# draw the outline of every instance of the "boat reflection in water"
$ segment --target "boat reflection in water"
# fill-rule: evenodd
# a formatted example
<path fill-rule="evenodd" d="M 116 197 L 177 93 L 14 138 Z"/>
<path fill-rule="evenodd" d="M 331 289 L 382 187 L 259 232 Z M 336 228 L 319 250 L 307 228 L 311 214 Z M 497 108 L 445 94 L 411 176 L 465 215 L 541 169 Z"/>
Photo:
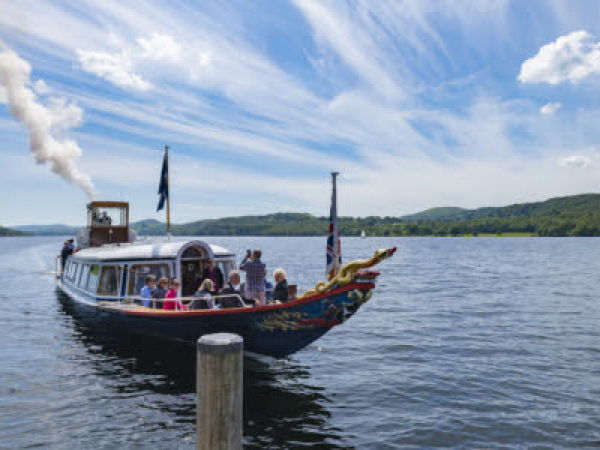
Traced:
<path fill-rule="evenodd" d="M 169 440 L 187 442 L 192 449 L 195 438 L 195 381 L 196 351 L 191 347 L 109 329 L 104 324 L 87 321 L 65 294 L 57 289 L 56 294 L 65 319 L 64 327 L 72 331 L 73 341 L 83 345 L 85 352 L 75 352 L 78 365 L 86 365 L 86 379 L 102 387 L 104 391 L 98 393 L 106 404 L 116 400 L 124 417 L 130 409 L 139 408 L 140 402 L 151 416 L 143 426 L 136 428 L 136 433 L 147 433 L 147 439 L 141 438 L 144 443 L 161 442 L 169 448 Z M 330 401 L 321 387 L 312 386 L 304 381 L 311 377 L 309 368 L 288 359 L 276 362 L 272 359 L 245 355 L 244 360 L 244 448 L 282 449 L 303 446 L 320 449 L 334 449 L 349 448 L 343 442 L 343 432 L 329 423 L 331 414 L 324 405 Z M 112 420 L 121 425 L 120 412 L 111 412 Z M 97 421 L 97 428 L 108 428 L 114 425 Z M 99 433 L 98 429 L 89 433 Z"/>

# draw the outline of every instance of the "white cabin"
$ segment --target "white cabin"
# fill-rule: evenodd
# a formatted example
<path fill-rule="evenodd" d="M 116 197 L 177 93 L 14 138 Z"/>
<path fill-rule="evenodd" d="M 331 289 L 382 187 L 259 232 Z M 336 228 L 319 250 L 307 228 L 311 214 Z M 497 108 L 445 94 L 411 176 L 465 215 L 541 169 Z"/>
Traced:
<path fill-rule="evenodd" d="M 202 273 L 211 259 L 222 272 L 225 281 L 230 271 L 235 267 L 235 254 L 219 246 L 209 244 L 201 240 L 177 242 L 163 242 L 110 245 L 85 249 L 75 253 L 68 260 L 63 273 L 63 282 L 71 288 L 100 300 L 118 300 L 128 297 L 138 297 L 146 276 L 152 274 L 158 279 L 165 277 L 169 279 L 176 278 L 181 281 L 181 289 L 179 295 L 183 297 L 191 296 L 196 292 L 202 278 Z"/>

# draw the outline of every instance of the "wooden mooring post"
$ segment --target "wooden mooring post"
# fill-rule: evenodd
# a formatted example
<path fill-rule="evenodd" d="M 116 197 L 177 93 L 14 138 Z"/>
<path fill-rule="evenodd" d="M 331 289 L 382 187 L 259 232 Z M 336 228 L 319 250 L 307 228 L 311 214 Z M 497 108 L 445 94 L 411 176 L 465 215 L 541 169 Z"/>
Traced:
<path fill-rule="evenodd" d="M 196 450 L 237 450 L 242 448 L 242 438 L 243 372 L 243 339 L 236 334 L 224 333 L 217 333 L 203 336 L 198 340 L 197 351 L 196 404 L 197 408 L 196 423 Z"/>

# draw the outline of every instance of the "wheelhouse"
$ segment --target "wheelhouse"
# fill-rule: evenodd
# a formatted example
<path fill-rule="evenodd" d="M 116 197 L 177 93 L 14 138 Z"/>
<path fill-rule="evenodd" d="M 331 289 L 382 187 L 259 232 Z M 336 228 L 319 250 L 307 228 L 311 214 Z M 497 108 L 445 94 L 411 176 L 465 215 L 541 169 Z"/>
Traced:
<path fill-rule="evenodd" d="M 63 278 L 67 285 L 87 297 L 93 297 L 99 300 L 107 301 L 139 296 L 147 275 L 155 275 L 157 279 L 164 277 L 169 279 L 178 278 L 181 282 L 181 296 L 192 296 L 197 289 L 202 279 L 202 273 L 211 261 L 220 268 L 226 280 L 235 265 L 235 255 L 220 246 L 211 245 L 201 240 L 183 242 L 170 242 L 116 245 L 85 249 L 74 254 L 68 261 L 64 270 Z"/>
<path fill-rule="evenodd" d="M 101 201 L 94 201 L 87 205 L 87 246 L 96 247 L 106 244 L 127 243 L 132 241 L 129 230 L 129 206 L 127 202 Z"/>

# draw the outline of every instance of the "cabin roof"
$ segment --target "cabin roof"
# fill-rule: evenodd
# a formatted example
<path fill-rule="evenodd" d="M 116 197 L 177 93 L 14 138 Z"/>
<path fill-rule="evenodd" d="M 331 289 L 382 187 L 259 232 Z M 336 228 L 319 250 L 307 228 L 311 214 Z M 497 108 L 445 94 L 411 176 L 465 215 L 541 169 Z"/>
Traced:
<path fill-rule="evenodd" d="M 129 203 L 128 202 L 116 201 L 91 201 L 89 205 L 91 207 L 102 207 L 106 208 L 117 207 L 128 207 Z"/>
<path fill-rule="evenodd" d="M 202 241 L 181 241 L 179 242 L 162 242 L 138 243 L 115 245 L 107 245 L 99 247 L 85 249 L 75 253 L 73 257 L 78 259 L 93 260 L 137 260 L 160 259 L 171 259 L 175 258 L 183 247 L 196 242 L 200 243 Z M 218 245 L 204 244 L 209 246 L 215 258 L 224 257 L 233 257 L 235 254 Z"/>

